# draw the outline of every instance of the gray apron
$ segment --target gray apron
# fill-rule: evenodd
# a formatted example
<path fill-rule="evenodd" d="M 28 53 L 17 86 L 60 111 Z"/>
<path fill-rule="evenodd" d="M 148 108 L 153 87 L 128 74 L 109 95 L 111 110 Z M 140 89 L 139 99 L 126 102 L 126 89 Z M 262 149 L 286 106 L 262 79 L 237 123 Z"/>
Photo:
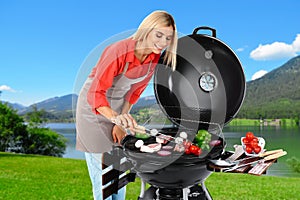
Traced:
<path fill-rule="evenodd" d="M 114 125 L 112 122 L 100 114 L 95 114 L 92 110 L 91 106 L 87 103 L 87 94 L 93 80 L 93 78 L 88 78 L 80 92 L 77 103 L 76 116 L 76 149 L 81 151 L 95 153 L 101 153 L 111 151 L 114 143 L 112 136 L 112 129 Z M 127 92 L 131 89 L 131 85 L 140 82 L 146 78 L 150 70 L 151 62 L 148 66 L 148 72 L 143 76 L 135 79 L 131 79 L 125 76 L 129 63 L 127 62 L 122 73 L 114 78 L 112 86 L 107 92 L 106 95 L 107 99 L 110 104 L 111 108 L 115 111 L 120 114 L 122 110 L 125 100 L 125 96 Z"/>

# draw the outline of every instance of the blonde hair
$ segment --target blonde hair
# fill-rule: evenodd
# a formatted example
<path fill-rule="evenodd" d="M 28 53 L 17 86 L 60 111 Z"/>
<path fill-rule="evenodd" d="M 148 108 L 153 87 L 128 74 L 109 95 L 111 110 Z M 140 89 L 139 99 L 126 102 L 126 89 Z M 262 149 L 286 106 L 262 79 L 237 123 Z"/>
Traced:
<path fill-rule="evenodd" d="M 155 11 L 151 13 L 142 21 L 137 30 L 131 38 L 137 41 L 141 41 L 145 40 L 151 31 L 155 28 L 159 26 L 162 26 L 167 27 L 172 26 L 174 31 L 173 37 L 171 42 L 169 46 L 165 51 L 164 59 L 163 61 L 164 63 L 172 68 L 172 70 L 175 70 L 176 66 L 176 61 L 177 41 L 177 34 L 176 27 L 174 19 L 170 14 L 165 11 Z"/>

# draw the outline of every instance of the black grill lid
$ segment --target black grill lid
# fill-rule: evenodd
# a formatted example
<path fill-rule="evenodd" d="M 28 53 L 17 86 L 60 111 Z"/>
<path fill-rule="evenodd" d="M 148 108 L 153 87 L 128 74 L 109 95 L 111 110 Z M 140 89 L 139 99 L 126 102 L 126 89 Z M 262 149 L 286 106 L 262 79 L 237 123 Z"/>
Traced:
<path fill-rule="evenodd" d="M 170 68 L 163 65 L 161 60 L 157 66 L 154 75 L 154 89 L 156 98 L 158 103 L 166 116 L 175 124 L 197 130 L 214 128 L 222 126 L 229 122 L 236 115 L 240 108 L 244 99 L 246 86 L 244 73 L 238 58 L 228 46 L 215 37 L 215 30 L 208 27 L 200 27 L 194 30 L 193 34 L 182 37 L 178 40 L 176 71 L 173 72 Z M 207 29 L 212 31 L 213 35 L 196 34 L 199 29 Z M 160 59 L 163 60 L 164 53 Z"/>

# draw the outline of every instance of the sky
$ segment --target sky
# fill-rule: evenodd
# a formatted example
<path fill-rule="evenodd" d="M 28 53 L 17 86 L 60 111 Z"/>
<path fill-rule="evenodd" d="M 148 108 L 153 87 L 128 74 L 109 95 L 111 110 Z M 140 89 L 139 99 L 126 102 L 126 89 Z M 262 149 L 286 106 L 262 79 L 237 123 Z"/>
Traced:
<path fill-rule="evenodd" d="M 96 62 L 103 48 L 110 42 L 128 34 L 135 30 L 143 19 L 154 10 L 167 10 L 175 19 L 178 32 L 184 35 L 191 34 L 196 27 L 203 26 L 208 26 L 216 29 L 218 39 L 224 42 L 235 52 L 243 67 L 247 81 L 260 77 L 285 63 L 291 58 L 300 54 L 300 0 L 274 0 L 270 1 L 252 0 L 203 1 L 197 0 L 174 1 L 168 0 L 129 0 L 125 1 L 75 0 L 8 0 L 1 0 L 0 8 L 0 100 L 21 104 L 27 106 L 54 97 L 66 95 L 76 92 L 94 64 L 91 60 Z M 150 86 L 144 93 L 143 97 L 154 93 Z"/>

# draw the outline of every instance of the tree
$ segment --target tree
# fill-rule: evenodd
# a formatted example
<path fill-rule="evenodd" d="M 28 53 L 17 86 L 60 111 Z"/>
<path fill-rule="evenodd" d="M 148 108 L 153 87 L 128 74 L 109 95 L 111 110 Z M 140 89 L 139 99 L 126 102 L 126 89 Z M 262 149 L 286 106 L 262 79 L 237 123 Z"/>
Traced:
<path fill-rule="evenodd" d="M 66 145 L 66 139 L 62 136 L 53 131 L 48 128 L 43 128 L 39 126 L 44 122 L 40 117 L 40 111 L 36 110 L 33 111 L 29 118 L 30 119 L 28 125 L 25 125 L 23 118 L 17 115 L 16 111 L 12 109 L 6 105 L 0 102 L 0 151 L 5 151 L 22 153 L 33 154 L 37 154 L 55 156 L 61 157 L 65 151 Z"/>
<path fill-rule="evenodd" d="M 24 117 L 30 127 L 39 127 L 43 125 L 47 120 L 44 116 L 46 115 L 46 111 L 42 109 L 43 110 L 38 110 L 36 105 L 32 105 L 34 106 L 31 106 L 32 110 L 31 112 L 26 113 Z"/>
<path fill-rule="evenodd" d="M 66 138 L 61 135 L 60 135 L 53 131 L 48 128 L 29 127 L 27 128 L 28 134 L 27 142 L 23 144 L 24 150 L 26 154 L 36 154 L 54 156 L 61 157 L 64 153 L 66 146 Z"/>
<path fill-rule="evenodd" d="M 22 147 L 22 141 L 24 137 L 26 137 L 27 133 L 26 126 L 24 123 L 23 119 L 19 116 L 17 115 L 16 111 L 7 106 L 7 105 L 0 102 L 0 151 L 12 151 L 17 152 L 21 151 Z"/>

